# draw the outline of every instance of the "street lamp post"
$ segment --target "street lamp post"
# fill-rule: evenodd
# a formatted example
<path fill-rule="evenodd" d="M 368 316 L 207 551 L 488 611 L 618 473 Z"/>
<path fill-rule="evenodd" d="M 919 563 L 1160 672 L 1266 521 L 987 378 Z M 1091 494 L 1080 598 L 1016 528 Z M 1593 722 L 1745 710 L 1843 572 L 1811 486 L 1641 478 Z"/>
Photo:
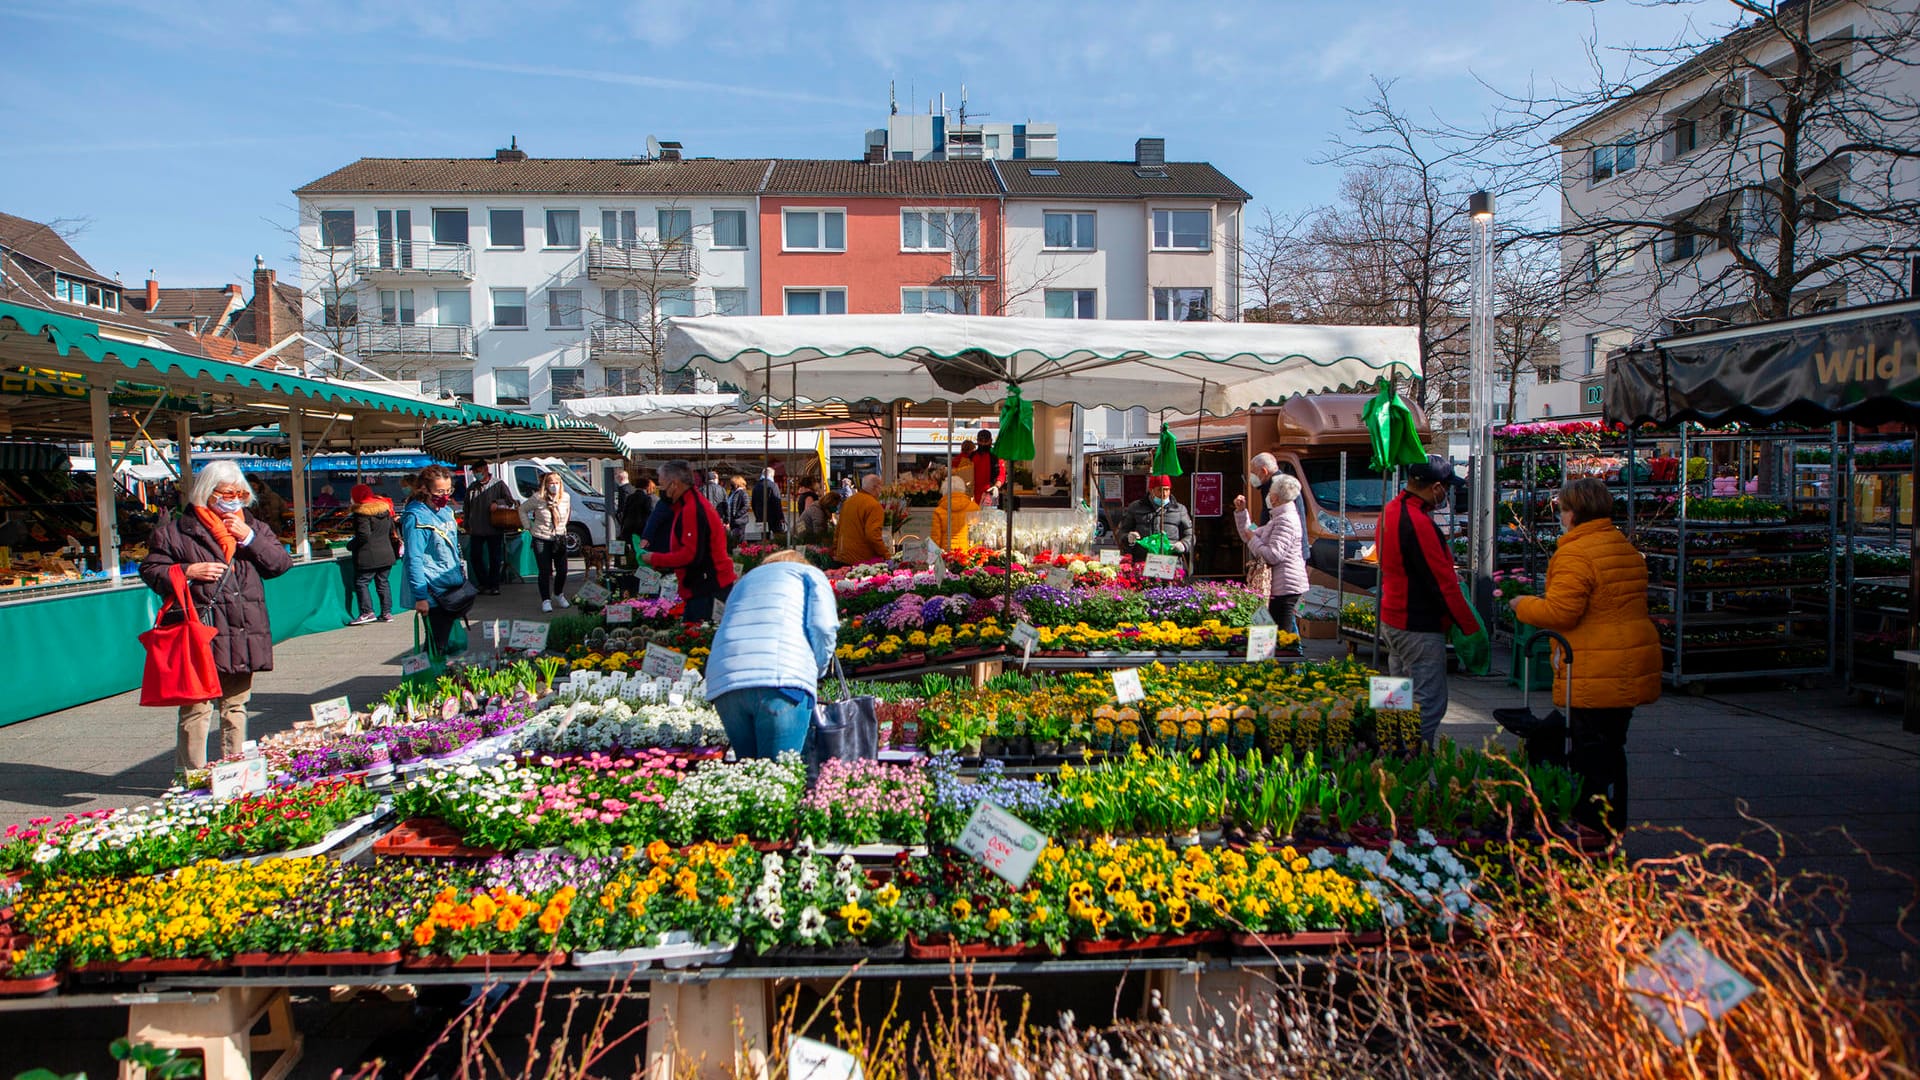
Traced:
<path fill-rule="evenodd" d="M 1491 630 L 1496 543 L 1496 484 L 1493 456 L 1494 385 L 1492 355 L 1493 323 L 1492 301 L 1493 271 L 1492 233 L 1495 200 L 1490 192 L 1479 191 L 1470 196 L 1469 206 L 1473 243 L 1470 367 L 1471 481 L 1472 512 L 1470 521 L 1471 569 L 1474 602 L 1486 629 Z"/>

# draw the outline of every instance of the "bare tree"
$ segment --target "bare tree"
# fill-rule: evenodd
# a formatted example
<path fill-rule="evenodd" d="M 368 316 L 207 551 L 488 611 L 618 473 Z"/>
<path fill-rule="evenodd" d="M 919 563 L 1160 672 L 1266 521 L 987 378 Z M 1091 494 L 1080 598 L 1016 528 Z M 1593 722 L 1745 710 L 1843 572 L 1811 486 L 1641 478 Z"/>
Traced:
<path fill-rule="evenodd" d="M 1528 376 L 1558 375 L 1558 323 L 1567 286 L 1560 271 L 1557 248 L 1549 243 L 1517 238 L 1502 248 L 1494 270 L 1492 357 L 1496 382 L 1506 386 L 1506 418 L 1515 420 L 1519 386 Z"/>
<path fill-rule="evenodd" d="M 1494 129 L 1478 133 L 1488 163 L 1561 195 L 1559 222 L 1533 230 L 1534 236 L 1559 242 L 1564 261 L 1597 292 L 1581 318 L 1598 326 L 1635 326 L 1641 335 L 1786 317 L 1819 307 L 1891 298 L 1904 292 L 1911 258 L 1920 253 L 1920 102 L 1920 10 L 1907 0 L 1726 0 L 1739 25 L 1725 35 L 1693 36 L 1660 47 L 1619 47 L 1610 66 L 1591 44 L 1592 85 L 1513 96 Z"/>
<path fill-rule="evenodd" d="M 651 236 L 638 236 L 637 222 L 622 220 L 616 223 L 623 235 L 595 237 L 587 242 L 587 275 L 599 283 L 598 296 L 584 303 L 592 349 L 607 374 L 605 393 L 667 392 L 676 387 L 665 368 L 664 338 L 667 319 L 677 315 L 725 313 L 710 299 L 703 313 L 695 286 L 701 271 L 698 236 L 711 234 L 712 223 L 696 223 L 691 207 L 672 199 L 654 206 L 657 227 Z"/>
<path fill-rule="evenodd" d="M 1246 229 L 1234 255 L 1242 271 L 1244 310 L 1241 317 L 1250 322 L 1291 322 L 1294 318 L 1294 305 L 1300 298 L 1302 278 L 1302 259 L 1310 253 L 1304 236 L 1315 212 L 1305 211 L 1288 218 L 1278 217 L 1271 208 L 1263 208 L 1261 219 Z"/>

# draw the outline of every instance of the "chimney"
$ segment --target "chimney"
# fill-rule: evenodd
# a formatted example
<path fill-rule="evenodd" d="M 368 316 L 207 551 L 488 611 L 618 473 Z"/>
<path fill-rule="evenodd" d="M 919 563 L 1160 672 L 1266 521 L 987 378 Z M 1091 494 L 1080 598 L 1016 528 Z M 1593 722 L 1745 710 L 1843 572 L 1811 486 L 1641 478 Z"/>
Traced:
<path fill-rule="evenodd" d="M 676 141 L 661 141 L 660 146 L 660 160 L 667 161 L 679 161 L 683 159 L 683 143 Z"/>
<path fill-rule="evenodd" d="M 510 146 L 506 148 L 497 148 L 496 153 L 496 162 L 517 162 L 527 160 L 528 155 L 517 147 L 517 136 L 510 137 Z"/>
<path fill-rule="evenodd" d="M 157 307 L 159 296 L 159 284 L 155 278 L 150 277 L 146 280 L 145 303 L 145 310 L 151 312 Z"/>
<path fill-rule="evenodd" d="M 880 163 L 887 160 L 887 150 L 885 144 L 879 145 L 869 145 L 866 150 L 865 163 Z"/>
<path fill-rule="evenodd" d="M 1136 139 L 1134 164 L 1138 167 L 1147 168 L 1160 168 L 1165 166 L 1165 138 L 1154 137 Z"/>
<path fill-rule="evenodd" d="M 265 267 L 263 258 L 256 256 L 254 275 L 254 289 L 251 305 L 253 312 L 253 345 L 269 346 L 277 342 L 281 333 L 292 331 L 292 327 L 283 328 L 276 326 L 277 305 L 276 278 L 275 271 Z"/>
<path fill-rule="evenodd" d="M 241 286 L 237 284 L 228 284 L 225 288 L 227 295 L 238 297 L 243 295 L 243 290 Z"/>

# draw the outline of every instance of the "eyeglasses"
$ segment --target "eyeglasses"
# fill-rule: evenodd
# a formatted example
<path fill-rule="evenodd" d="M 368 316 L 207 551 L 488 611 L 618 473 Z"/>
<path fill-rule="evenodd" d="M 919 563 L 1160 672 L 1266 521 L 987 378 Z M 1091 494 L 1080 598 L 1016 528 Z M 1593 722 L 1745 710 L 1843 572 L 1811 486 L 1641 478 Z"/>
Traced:
<path fill-rule="evenodd" d="M 251 491 L 246 489 L 216 488 L 214 492 L 215 496 L 228 499 L 242 499 L 250 497 Z"/>

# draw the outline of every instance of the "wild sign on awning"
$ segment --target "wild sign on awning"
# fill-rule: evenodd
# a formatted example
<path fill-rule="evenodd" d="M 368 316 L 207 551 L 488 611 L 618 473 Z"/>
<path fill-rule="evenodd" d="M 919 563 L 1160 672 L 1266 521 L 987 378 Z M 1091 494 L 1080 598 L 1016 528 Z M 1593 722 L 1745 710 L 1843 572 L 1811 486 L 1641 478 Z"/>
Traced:
<path fill-rule="evenodd" d="M 1627 354 L 1611 363 L 1606 378 L 1605 413 L 1611 421 L 1667 423 L 1680 420 L 1789 420 L 1814 423 L 1838 418 L 1866 422 L 1912 419 L 1920 410 L 1920 303 L 1909 302 L 1672 339 Z"/>

